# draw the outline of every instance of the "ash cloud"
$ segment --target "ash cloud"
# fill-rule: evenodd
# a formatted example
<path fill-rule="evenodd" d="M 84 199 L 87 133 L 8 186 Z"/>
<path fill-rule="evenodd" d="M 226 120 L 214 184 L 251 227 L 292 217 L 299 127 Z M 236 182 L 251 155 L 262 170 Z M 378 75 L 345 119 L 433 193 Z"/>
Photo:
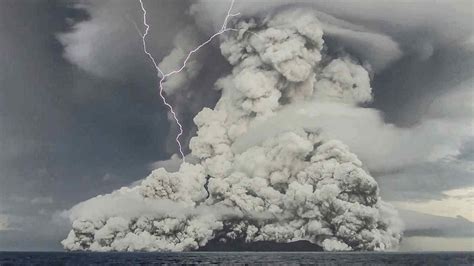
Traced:
<path fill-rule="evenodd" d="M 182 163 L 177 172 L 169 172 L 162 168 L 156 169 L 139 184 L 130 188 L 125 187 L 106 195 L 98 196 L 75 206 L 68 212 L 73 228 L 62 244 L 68 250 L 121 251 L 181 251 L 198 249 L 214 239 L 224 242 L 243 238 L 246 242 L 271 241 L 282 243 L 304 240 L 317 244 L 327 251 L 354 250 L 384 250 L 397 248 L 402 234 L 402 225 L 394 208 L 381 200 L 377 183 L 350 148 L 315 125 L 295 125 L 247 146 L 242 145 L 237 152 L 233 146 L 258 123 L 264 123 L 280 116 L 284 109 L 304 103 L 313 104 L 317 110 L 319 105 L 334 104 L 339 111 L 347 106 L 354 108 L 372 101 L 372 89 L 370 85 L 370 74 L 367 67 L 348 55 L 335 57 L 325 52 L 324 29 L 315 12 L 298 8 L 291 8 L 276 12 L 264 19 L 243 18 L 233 25 L 239 30 L 221 39 L 220 50 L 232 67 L 231 73 L 216 82 L 215 88 L 221 95 L 214 108 L 204 108 L 193 118 L 197 131 L 189 144 L 195 163 Z"/>
<path fill-rule="evenodd" d="M 140 39 L 128 16 L 140 22 L 136 1 L 100 1 L 78 0 L 27 1 L 3 0 L 0 4 L 0 56 L 3 62 L 13 62 L 0 66 L 3 87 L 0 91 L 0 167 L 3 173 L 0 177 L 0 217 L 7 218 L 10 230 L 1 231 L 0 244 L 3 250 L 20 250 L 57 249 L 70 227 L 51 226 L 51 212 L 72 206 L 78 202 L 127 184 L 146 175 L 145 165 L 176 152 L 174 123 L 166 123 L 166 111 L 157 96 L 153 71 L 140 49 Z M 365 105 L 372 107 L 376 124 L 360 126 L 361 122 L 371 120 L 363 116 L 351 118 L 352 125 L 359 125 L 359 131 L 351 131 L 347 120 L 336 120 L 341 128 L 331 137 L 342 141 L 356 154 L 379 184 L 383 200 L 416 201 L 446 197 L 440 192 L 472 185 L 473 169 L 473 138 L 462 141 L 463 129 L 472 125 L 472 80 L 463 89 L 457 85 L 473 75 L 473 2 L 424 0 L 407 2 L 375 0 L 357 1 L 336 0 L 332 1 L 253 1 L 237 0 L 236 10 L 249 17 L 261 18 L 270 12 L 300 5 L 305 8 L 315 8 L 320 11 L 317 15 L 322 25 L 327 52 L 334 58 L 346 53 L 371 68 L 373 101 Z M 173 38 L 189 23 L 200 30 L 194 38 L 204 39 L 221 25 L 224 13 L 228 6 L 228 1 L 144 1 L 150 8 L 154 54 L 162 58 L 174 48 Z M 208 53 L 195 62 L 206 62 L 188 90 L 181 90 L 172 96 L 180 99 L 172 105 L 180 107 L 180 118 L 186 122 L 185 128 L 190 137 L 195 135 L 192 118 L 205 106 L 212 108 L 221 94 L 212 87 L 216 79 L 231 70 L 218 48 L 219 43 L 215 42 L 199 53 Z M 402 142 L 396 156 L 390 156 L 393 149 L 390 139 L 377 134 L 378 126 L 395 128 L 395 132 L 421 132 L 416 141 Z M 462 149 L 458 155 L 428 161 L 432 148 L 439 145 L 438 139 L 455 155 L 460 144 Z M 31 198 L 51 196 L 54 200 L 52 204 L 32 205 Z M 180 159 L 159 163 L 170 172 L 179 169 Z M 443 122 L 437 127 L 417 130 L 426 120 Z M 53 32 L 65 32 L 71 39 L 58 43 L 54 38 Z M 89 47 L 92 55 L 79 59 L 80 52 L 75 50 Z M 203 7 L 189 14 L 184 11 L 193 3 Z M 69 4 L 76 2 L 85 3 L 80 10 L 71 10 Z M 331 34 L 329 26 L 334 25 L 345 34 Z M 168 129 L 170 133 L 168 153 L 163 149 Z M 64 48 L 77 57 L 60 58 Z M 408 228 L 418 219 L 407 219 L 401 214 Z M 308 122 L 322 126 L 322 117 Z M 418 228 L 428 228 L 427 219 L 423 219 Z M 101 182 L 106 173 L 112 174 L 114 178 Z M 330 21 L 322 12 L 338 19 Z M 371 139 L 380 144 L 361 141 Z M 372 39 L 357 38 L 359 34 Z M 418 152 L 412 158 L 414 146 Z M 188 162 L 197 163 L 189 157 Z M 274 130 L 266 127 L 267 133 Z"/>

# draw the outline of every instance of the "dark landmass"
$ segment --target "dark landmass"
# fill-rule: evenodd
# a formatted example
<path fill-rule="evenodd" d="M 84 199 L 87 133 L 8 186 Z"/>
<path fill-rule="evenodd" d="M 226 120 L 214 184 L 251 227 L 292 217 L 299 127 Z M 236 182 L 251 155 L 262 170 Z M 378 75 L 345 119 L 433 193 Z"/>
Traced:
<path fill-rule="evenodd" d="M 220 241 L 217 239 L 213 239 L 204 246 L 198 249 L 197 251 L 313 251 L 311 252 L 320 251 L 324 251 L 321 247 L 308 241 L 304 240 L 297 241 L 288 243 L 279 243 L 272 241 L 268 241 L 246 242 L 241 239 L 232 240 L 228 240 L 225 242 Z"/>

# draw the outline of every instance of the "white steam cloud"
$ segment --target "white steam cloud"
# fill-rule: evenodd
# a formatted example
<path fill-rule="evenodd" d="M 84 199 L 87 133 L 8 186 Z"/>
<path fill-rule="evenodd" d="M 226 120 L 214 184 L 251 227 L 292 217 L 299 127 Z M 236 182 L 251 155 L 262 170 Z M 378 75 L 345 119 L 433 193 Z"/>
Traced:
<path fill-rule="evenodd" d="M 67 250 L 122 251 L 181 251 L 198 249 L 214 239 L 225 242 L 235 239 L 242 239 L 248 242 L 271 241 L 282 243 L 304 240 L 320 245 L 324 250 L 384 250 L 397 248 L 401 235 L 402 226 L 395 209 L 380 199 L 378 186 L 355 154 L 314 119 L 314 113 L 353 110 L 360 113 L 368 112 L 356 106 L 372 101 L 369 70 L 349 56 L 334 58 L 324 53 L 323 27 L 315 12 L 297 8 L 279 11 L 263 20 L 243 19 L 233 25 L 239 31 L 231 33 L 221 40 L 221 52 L 233 68 L 230 74 L 219 79 L 215 86 L 222 94 L 214 109 L 205 108 L 193 119 L 198 131 L 191 140 L 190 147 L 195 163 L 183 163 L 176 172 L 169 172 L 162 168 L 155 170 L 139 184 L 131 188 L 123 188 L 107 195 L 99 196 L 79 204 L 69 211 L 73 229 L 62 243 Z M 292 121 L 280 118 L 286 116 L 296 118 Z M 171 53 L 179 53 L 179 48 Z"/>

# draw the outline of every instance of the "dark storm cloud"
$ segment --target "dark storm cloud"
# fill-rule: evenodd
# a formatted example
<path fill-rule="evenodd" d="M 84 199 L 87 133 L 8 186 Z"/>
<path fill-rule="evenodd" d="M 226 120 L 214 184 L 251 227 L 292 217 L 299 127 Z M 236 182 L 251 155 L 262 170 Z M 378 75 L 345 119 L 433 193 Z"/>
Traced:
<path fill-rule="evenodd" d="M 163 152 L 164 139 L 168 131 L 166 115 L 153 89 L 152 77 L 144 80 L 134 79 L 112 81 L 94 77 L 67 62 L 62 56 L 63 48 L 56 38 L 56 33 L 71 30 L 67 21 L 80 21 L 88 18 L 87 12 L 70 8 L 70 4 L 57 1 L 15 1 L 1 0 L 0 6 L 0 86 L 0 214 L 8 218 L 9 230 L 0 232 L 0 249 L 30 249 L 59 248 L 58 241 L 62 235 L 51 228 L 51 217 L 55 211 L 71 207 L 76 202 L 132 182 L 147 173 L 147 164 L 167 157 Z"/>
<path fill-rule="evenodd" d="M 404 126 L 412 125 L 420 121 L 429 107 L 437 97 L 444 93 L 454 92 L 459 85 L 472 77 L 474 66 L 474 53 L 470 50 L 465 49 L 458 43 L 450 46 L 437 47 L 428 58 L 421 57 L 417 54 L 410 54 L 405 57 L 386 70 L 376 76 L 373 83 L 375 95 L 375 99 L 374 106 L 384 111 L 387 120 L 398 124 Z"/>
<path fill-rule="evenodd" d="M 113 80 L 125 79 L 130 80 L 152 80 L 157 76 L 148 57 L 144 55 L 140 36 L 138 31 L 143 31 L 141 10 L 138 2 L 134 1 L 119 0 L 109 1 L 90 1 L 80 7 L 90 15 L 90 19 L 74 24 L 71 30 L 58 34 L 58 38 L 65 48 L 64 57 L 84 71 L 103 78 Z M 177 66 L 176 53 L 179 58 L 182 52 L 192 49 L 198 40 L 202 42 L 208 33 L 195 27 L 193 20 L 188 11 L 192 1 L 160 0 L 162 1 L 143 1 L 148 13 L 148 23 L 151 27 L 147 40 L 150 51 L 159 62 L 169 54 L 168 61 L 162 66 L 163 70 L 168 71 Z M 169 102 L 173 105 L 184 128 L 183 142 L 185 152 L 189 151 L 186 144 L 193 135 L 195 130 L 192 119 L 204 106 L 213 106 L 217 100 L 218 92 L 209 90 L 220 75 L 229 67 L 216 47 L 211 48 L 215 43 L 196 54 L 192 59 L 194 65 L 198 65 L 199 78 L 192 85 L 192 90 L 167 95 Z M 175 139 L 178 129 L 174 120 L 170 119 L 170 129 L 166 139 L 166 149 L 169 154 L 178 153 Z M 157 90 L 156 86 L 147 86 L 147 90 Z M 179 87 L 186 87 L 191 85 L 181 83 Z M 169 89 L 168 82 L 165 87 Z M 176 46 L 180 48 L 175 51 Z"/>

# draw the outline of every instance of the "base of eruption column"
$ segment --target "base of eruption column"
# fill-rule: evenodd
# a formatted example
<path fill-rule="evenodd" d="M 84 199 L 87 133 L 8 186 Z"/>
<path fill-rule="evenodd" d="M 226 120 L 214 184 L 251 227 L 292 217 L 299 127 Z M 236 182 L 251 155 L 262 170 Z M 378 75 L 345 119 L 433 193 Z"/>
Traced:
<path fill-rule="evenodd" d="M 321 247 L 308 241 L 304 240 L 297 241 L 288 243 L 279 243 L 272 241 L 265 241 L 247 242 L 243 239 L 227 240 L 225 243 L 217 239 L 214 239 L 210 241 L 204 246 L 195 251 L 263 251 L 261 252 L 270 251 L 281 251 L 285 252 L 304 251 L 313 251 L 311 252 L 319 251 L 324 251 Z"/>

